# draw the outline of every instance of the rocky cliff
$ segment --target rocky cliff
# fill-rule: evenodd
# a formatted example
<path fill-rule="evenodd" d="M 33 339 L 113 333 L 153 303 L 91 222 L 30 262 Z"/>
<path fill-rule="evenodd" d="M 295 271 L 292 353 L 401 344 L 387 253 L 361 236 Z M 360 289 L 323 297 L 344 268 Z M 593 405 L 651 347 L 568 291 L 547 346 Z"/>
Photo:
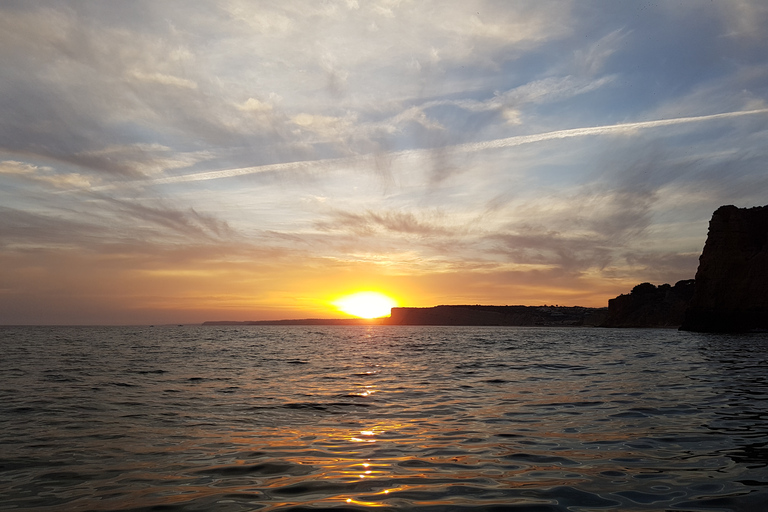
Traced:
<path fill-rule="evenodd" d="M 724 206 L 715 211 L 710 222 L 708 236 L 700 260 L 695 279 L 696 288 L 682 325 L 681 330 L 705 332 L 743 332 L 757 330 L 768 330 L 768 206 L 740 209 L 733 206 Z"/>
<path fill-rule="evenodd" d="M 666 284 L 656 286 L 650 283 L 643 283 L 634 287 L 630 294 L 624 294 L 609 300 L 608 313 L 606 320 L 601 326 L 606 327 L 679 327 L 683 322 L 685 312 L 694 293 L 695 284 L 693 279 L 680 281 L 673 286 Z"/>

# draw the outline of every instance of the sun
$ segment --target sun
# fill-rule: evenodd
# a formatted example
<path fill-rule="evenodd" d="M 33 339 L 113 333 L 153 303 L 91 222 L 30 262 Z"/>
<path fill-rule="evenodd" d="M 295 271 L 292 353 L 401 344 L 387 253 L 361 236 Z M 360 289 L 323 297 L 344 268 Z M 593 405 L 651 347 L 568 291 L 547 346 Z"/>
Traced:
<path fill-rule="evenodd" d="M 381 293 L 377 292 L 366 291 L 356 293 L 342 297 L 333 302 L 338 309 L 345 313 L 359 317 L 369 319 L 389 316 L 391 308 L 397 306 L 397 302 L 393 299 Z"/>

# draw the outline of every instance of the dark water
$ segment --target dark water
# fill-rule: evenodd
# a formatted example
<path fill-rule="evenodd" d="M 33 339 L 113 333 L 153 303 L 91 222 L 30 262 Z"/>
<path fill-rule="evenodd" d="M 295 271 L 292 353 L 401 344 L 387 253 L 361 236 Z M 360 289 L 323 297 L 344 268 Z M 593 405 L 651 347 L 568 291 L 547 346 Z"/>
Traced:
<path fill-rule="evenodd" d="M 662 330 L 388 327 L 349 327 L 0 328 L 0 510 L 361 510 L 369 508 L 432 511 L 477 510 L 575 511 L 612 510 L 768 511 L 768 335 L 716 336 Z"/>

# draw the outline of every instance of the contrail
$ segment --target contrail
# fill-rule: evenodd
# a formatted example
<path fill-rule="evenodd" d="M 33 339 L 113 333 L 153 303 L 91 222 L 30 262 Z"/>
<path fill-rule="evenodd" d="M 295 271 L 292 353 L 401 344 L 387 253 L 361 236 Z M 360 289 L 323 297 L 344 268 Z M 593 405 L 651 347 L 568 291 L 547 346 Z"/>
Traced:
<path fill-rule="evenodd" d="M 302 161 L 246 167 L 205 172 L 154 179 L 148 182 L 152 184 L 165 184 L 183 182 L 208 180 L 232 177 L 251 174 L 260 173 L 301 169 L 314 167 L 319 164 L 326 165 L 331 165 L 349 162 L 353 158 L 346 157 L 344 158 Z"/>
<path fill-rule="evenodd" d="M 745 111 L 731 112 L 691 117 L 686 117 L 600 126 L 568 129 L 529 135 L 516 136 L 488 141 L 460 144 L 444 148 L 461 152 L 473 152 L 510 147 L 551 140 L 605 134 L 699 122 L 768 113 L 768 108 Z M 268 172 L 295 170 L 343 165 L 374 158 L 373 154 L 365 156 L 302 161 L 220 170 L 155 179 L 144 183 L 153 184 L 166 184 L 217 179 Z M 415 149 L 390 153 L 390 158 L 411 157 L 430 153 L 430 149 Z"/>
<path fill-rule="evenodd" d="M 489 141 L 462 144 L 452 147 L 452 149 L 469 152 L 508 147 L 549 140 L 594 135 L 606 134 L 616 132 L 629 131 L 644 128 L 651 128 L 737 117 L 764 113 L 768 113 L 768 109 L 762 109 L 715 114 L 710 115 L 628 123 L 592 127 L 569 129 L 523 136 L 517 136 Z"/>

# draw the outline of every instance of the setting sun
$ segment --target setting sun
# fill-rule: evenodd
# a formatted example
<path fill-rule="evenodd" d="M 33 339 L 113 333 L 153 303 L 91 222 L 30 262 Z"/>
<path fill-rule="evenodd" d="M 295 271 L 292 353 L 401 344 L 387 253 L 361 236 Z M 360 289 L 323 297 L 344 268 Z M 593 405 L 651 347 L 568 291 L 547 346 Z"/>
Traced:
<path fill-rule="evenodd" d="M 333 302 L 336 307 L 343 312 L 352 315 L 363 318 L 376 318 L 390 315 L 391 308 L 397 306 L 397 302 L 393 299 L 381 293 L 375 292 L 360 292 L 345 296 Z"/>

